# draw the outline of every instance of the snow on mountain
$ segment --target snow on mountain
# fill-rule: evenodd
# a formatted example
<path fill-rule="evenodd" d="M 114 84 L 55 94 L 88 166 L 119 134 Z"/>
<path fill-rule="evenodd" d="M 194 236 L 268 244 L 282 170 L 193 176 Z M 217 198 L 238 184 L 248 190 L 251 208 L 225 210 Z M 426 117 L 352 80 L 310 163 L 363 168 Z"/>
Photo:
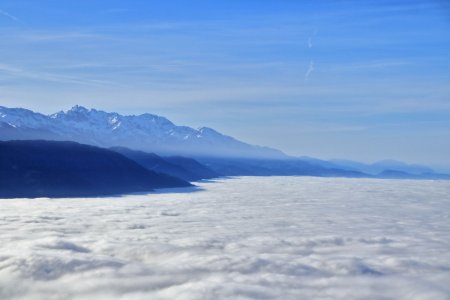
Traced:
<path fill-rule="evenodd" d="M 19 108 L 12 108 L 0 107 L 0 122 L 5 123 L 13 127 L 24 128 L 37 128 L 47 126 L 51 125 L 50 124 L 47 116 L 25 109 Z"/>
<path fill-rule="evenodd" d="M 69 140 L 106 147 L 117 146 L 123 146 L 148 151 L 166 154 L 206 156 L 279 158 L 287 157 L 280 151 L 265 147 L 256 146 L 245 143 L 206 127 L 195 129 L 185 126 L 177 126 L 166 118 L 152 114 L 132 115 L 126 116 L 113 112 L 106 112 L 94 109 L 89 109 L 77 105 L 67 111 L 62 111 L 49 115 L 45 115 L 21 108 L 8 108 L 0 106 L 0 140 L 17 139 L 42 139 Z"/>

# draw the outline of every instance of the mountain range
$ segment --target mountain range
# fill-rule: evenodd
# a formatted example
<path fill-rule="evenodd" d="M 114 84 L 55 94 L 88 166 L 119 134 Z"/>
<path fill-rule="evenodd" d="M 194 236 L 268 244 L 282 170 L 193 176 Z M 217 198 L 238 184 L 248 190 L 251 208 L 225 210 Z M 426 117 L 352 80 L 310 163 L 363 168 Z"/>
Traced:
<path fill-rule="evenodd" d="M 425 166 L 405 164 L 401 162 L 387 160 L 371 164 L 367 164 L 346 160 L 333 160 L 329 161 L 306 157 L 291 157 L 276 149 L 252 145 L 223 134 L 213 129 L 205 127 L 194 129 L 190 127 L 176 125 L 164 117 L 151 114 L 131 115 L 126 116 L 117 113 L 85 108 L 77 105 L 68 110 L 46 115 L 21 108 L 8 108 L 0 106 L 0 140 L 40 140 L 71 141 L 105 148 L 118 153 L 153 172 L 165 174 L 186 181 L 193 181 L 221 176 L 250 175 L 260 176 L 279 175 L 324 176 L 383 178 L 442 179 L 450 179 L 450 175 L 437 173 Z"/>
<path fill-rule="evenodd" d="M 18 139 L 33 140 L 67 140 L 104 147 L 126 146 L 133 149 L 168 155 L 201 156 L 263 158 L 287 158 L 281 151 L 265 147 L 256 146 L 245 143 L 206 127 L 195 129 L 185 126 L 177 126 L 167 119 L 163 117 L 151 114 L 132 115 L 126 116 L 114 112 L 110 113 L 94 109 L 89 109 L 77 105 L 66 111 L 62 111 L 49 115 L 45 115 L 21 108 L 8 108 L 0 106 L 0 140 Z"/>

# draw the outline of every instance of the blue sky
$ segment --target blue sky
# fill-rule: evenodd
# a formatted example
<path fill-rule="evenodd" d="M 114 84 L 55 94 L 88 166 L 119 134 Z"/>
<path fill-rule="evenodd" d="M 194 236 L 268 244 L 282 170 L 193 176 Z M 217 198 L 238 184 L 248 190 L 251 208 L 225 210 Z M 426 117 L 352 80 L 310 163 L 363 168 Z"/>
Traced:
<path fill-rule="evenodd" d="M 191 1 L 112 1 L 0 0 L 0 105 L 23 107 L 46 113 L 67 109 L 76 104 L 129 114 L 148 112 L 164 115 L 176 123 L 194 127 L 208 126 L 251 143 L 275 147 L 294 155 L 307 155 L 322 158 L 346 158 L 368 162 L 388 158 L 450 168 L 450 7 L 443 1 L 269 1 L 265 0 Z"/>

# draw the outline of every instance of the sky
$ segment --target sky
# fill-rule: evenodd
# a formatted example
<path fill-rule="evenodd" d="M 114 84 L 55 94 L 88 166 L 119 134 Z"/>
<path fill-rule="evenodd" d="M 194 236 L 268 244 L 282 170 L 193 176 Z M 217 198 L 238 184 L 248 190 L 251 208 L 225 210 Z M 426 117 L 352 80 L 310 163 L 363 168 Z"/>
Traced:
<path fill-rule="evenodd" d="M 68 109 L 76 104 L 126 114 L 154 113 L 164 116 L 177 124 L 194 127 L 207 126 L 250 143 L 274 147 L 292 155 L 304 155 L 327 159 L 342 158 L 370 162 L 385 159 L 393 159 L 450 169 L 450 6 L 444 1 L 370 1 L 230 0 L 226 1 L 144 0 L 127 1 L 81 0 L 74 1 L 48 0 L 0 0 L 0 106 L 22 107 L 45 113 Z"/>

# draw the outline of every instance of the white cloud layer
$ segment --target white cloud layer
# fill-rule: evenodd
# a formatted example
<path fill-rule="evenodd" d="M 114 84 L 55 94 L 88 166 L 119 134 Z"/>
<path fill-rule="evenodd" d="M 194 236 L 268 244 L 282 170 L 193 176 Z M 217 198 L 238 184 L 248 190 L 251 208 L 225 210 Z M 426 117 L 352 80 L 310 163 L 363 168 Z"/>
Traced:
<path fill-rule="evenodd" d="M 188 193 L 159 193 L 112 198 L 74 199 L 3 200 L 0 215 L 0 299 L 438 299 L 449 299 L 450 291 L 450 226 L 448 221 L 450 208 L 450 181 L 411 181 L 293 177 L 244 177 L 213 183 L 199 183 L 204 191 Z"/>

